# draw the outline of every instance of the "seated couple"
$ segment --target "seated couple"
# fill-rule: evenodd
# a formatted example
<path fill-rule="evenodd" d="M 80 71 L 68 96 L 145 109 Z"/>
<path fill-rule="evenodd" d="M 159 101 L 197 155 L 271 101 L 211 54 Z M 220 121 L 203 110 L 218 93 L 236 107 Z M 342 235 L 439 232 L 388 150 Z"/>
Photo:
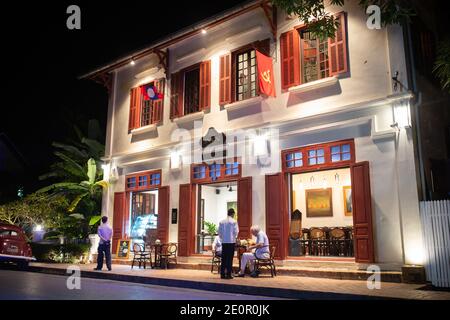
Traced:
<path fill-rule="evenodd" d="M 236 276 L 241 277 L 245 277 L 245 270 L 248 263 L 250 263 L 250 269 L 252 277 L 256 277 L 259 275 L 255 269 L 254 264 L 257 256 L 260 259 L 269 259 L 270 257 L 269 241 L 267 235 L 257 226 L 255 225 L 251 227 L 251 231 L 252 235 L 256 237 L 256 243 L 246 248 L 248 252 L 243 253 L 241 260 L 241 269 Z M 216 236 L 212 246 L 216 256 L 222 257 L 222 242 L 220 236 Z M 254 252 L 251 251 L 254 249 Z"/>

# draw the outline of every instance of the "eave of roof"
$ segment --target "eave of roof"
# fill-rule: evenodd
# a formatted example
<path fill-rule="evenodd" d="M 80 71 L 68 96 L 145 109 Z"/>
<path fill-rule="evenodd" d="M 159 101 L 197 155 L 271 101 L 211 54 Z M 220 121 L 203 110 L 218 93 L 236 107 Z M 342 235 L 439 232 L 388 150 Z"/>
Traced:
<path fill-rule="evenodd" d="M 195 24 L 185 28 L 179 31 L 154 42 L 148 46 L 140 50 L 135 51 L 112 62 L 83 75 L 78 78 L 81 79 L 93 79 L 106 73 L 108 73 L 129 63 L 134 60 L 147 56 L 155 51 L 162 50 L 176 43 L 200 33 L 204 29 L 210 29 L 230 19 L 260 7 L 264 3 L 269 1 L 267 0 L 249 0 L 249 1 L 234 7 L 207 19 L 201 21 Z"/>

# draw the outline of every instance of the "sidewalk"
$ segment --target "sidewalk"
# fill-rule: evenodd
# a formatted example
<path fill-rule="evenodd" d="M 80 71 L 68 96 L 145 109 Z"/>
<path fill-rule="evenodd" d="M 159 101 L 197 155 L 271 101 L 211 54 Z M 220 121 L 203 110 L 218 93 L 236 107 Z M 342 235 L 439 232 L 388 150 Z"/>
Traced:
<path fill-rule="evenodd" d="M 247 294 L 296 299 L 407 299 L 430 300 L 450 300 L 450 292 L 425 290 L 420 290 L 425 286 L 411 284 L 382 282 L 380 290 L 368 290 L 366 281 L 356 280 L 343 280 L 303 277 L 281 276 L 273 278 L 264 275 L 258 278 L 247 277 L 230 280 L 222 280 L 216 273 L 200 270 L 176 269 L 161 270 L 157 269 L 132 269 L 126 265 L 113 265 L 113 271 L 93 271 L 94 265 L 79 265 L 84 277 L 168 286 L 233 293 Z M 68 265 L 62 264 L 54 264 L 32 263 L 29 271 L 65 275 Z"/>

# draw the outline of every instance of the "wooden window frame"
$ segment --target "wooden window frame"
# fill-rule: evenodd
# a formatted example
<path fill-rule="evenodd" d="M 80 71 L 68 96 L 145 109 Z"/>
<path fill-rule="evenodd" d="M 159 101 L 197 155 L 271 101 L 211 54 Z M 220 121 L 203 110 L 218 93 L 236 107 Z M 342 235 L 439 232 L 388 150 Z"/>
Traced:
<path fill-rule="evenodd" d="M 160 187 L 162 182 L 162 171 L 163 170 L 159 169 L 158 170 L 154 170 L 130 174 L 125 176 L 125 191 L 127 192 L 146 191 L 156 189 Z M 151 180 L 151 176 L 154 174 L 159 174 L 160 176 L 159 183 L 157 184 L 151 184 L 152 178 Z M 135 178 L 136 182 L 134 187 L 129 187 L 128 184 L 128 179 L 130 179 L 131 178 Z M 140 178 L 144 178 L 144 176 L 147 182 L 146 185 L 144 185 L 140 186 L 139 184 Z"/>
<path fill-rule="evenodd" d="M 214 164 L 211 164 L 204 163 L 200 164 L 191 164 L 191 183 L 202 184 L 207 184 L 221 182 L 234 181 L 242 177 L 242 163 L 238 160 L 232 160 L 230 159 L 225 162 L 221 164 L 215 164 L 216 165 L 220 165 L 220 176 L 213 180 L 209 173 L 211 173 L 210 166 Z M 205 166 L 205 178 L 194 178 L 194 168 L 198 167 L 201 166 Z M 238 163 L 238 174 L 226 174 L 227 167 L 226 165 L 232 163 Z M 233 170 L 233 168 L 230 169 Z"/>
<path fill-rule="evenodd" d="M 183 82 L 182 88 L 183 86 L 182 93 L 182 112 L 181 117 L 201 111 L 200 104 L 200 67 L 201 63 L 197 63 L 195 64 L 190 66 L 180 71 L 182 75 L 182 84 Z M 195 70 L 198 72 L 199 81 L 198 92 L 198 104 L 196 112 L 186 113 L 186 74 Z"/>
<path fill-rule="evenodd" d="M 281 151 L 282 171 L 285 173 L 300 173 L 307 172 L 324 170 L 329 169 L 346 167 L 351 165 L 356 162 L 355 155 L 355 148 L 354 139 L 346 139 L 348 140 L 343 140 L 307 146 L 288 149 Z M 334 162 L 331 161 L 331 148 L 336 146 L 340 146 L 342 148 L 343 145 L 350 145 L 350 160 L 346 160 L 342 161 Z M 322 164 L 309 165 L 308 158 L 308 154 L 310 150 L 324 149 L 325 162 Z M 286 156 L 292 153 L 302 153 L 303 166 L 299 167 L 292 167 L 288 168 L 287 163 Z"/>

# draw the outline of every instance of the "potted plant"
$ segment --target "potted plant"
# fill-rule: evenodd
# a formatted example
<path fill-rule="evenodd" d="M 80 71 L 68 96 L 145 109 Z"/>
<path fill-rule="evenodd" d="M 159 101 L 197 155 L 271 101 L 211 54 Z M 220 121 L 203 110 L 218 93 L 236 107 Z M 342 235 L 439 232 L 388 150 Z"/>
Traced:
<path fill-rule="evenodd" d="M 206 230 L 206 234 L 211 236 L 206 238 L 205 238 L 203 251 L 204 250 L 208 250 L 212 243 L 214 236 L 217 235 L 217 225 L 211 222 L 205 221 L 204 223 Z"/>

